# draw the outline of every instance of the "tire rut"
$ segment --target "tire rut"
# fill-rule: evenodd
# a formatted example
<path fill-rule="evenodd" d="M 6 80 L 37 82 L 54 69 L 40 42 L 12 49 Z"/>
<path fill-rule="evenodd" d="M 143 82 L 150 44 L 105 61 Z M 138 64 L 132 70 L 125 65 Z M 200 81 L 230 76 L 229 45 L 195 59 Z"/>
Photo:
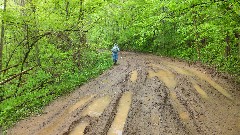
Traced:
<path fill-rule="evenodd" d="M 105 135 L 118 134 L 131 135 L 135 134 L 140 135 L 202 135 L 206 134 L 229 135 L 238 135 L 240 131 L 240 101 L 238 98 L 240 95 L 240 86 L 232 83 L 226 79 L 216 76 L 211 76 L 208 71 L 200 66 L 186 66 L 186 63 L 167 58 L 150 55 L 124 52 L 119 60 L 119 64 L 107 71 L 97 78 L 91 80 L 73 92 L 55 101 L 44 110 L 42 115 L 31 117 L 29 119 L 20 121 L 16 126 L 8 130 L 8 135 L 36 135 L 40 134 L 57 135 L 70 135 L 76 132 L 82 132 L 79 134 L 92 135 Z"/>
<path fill-rule="evenodd" d="M 84 134 L 89 135 L 107 134 L 108 131 L 112 123 L 117 112 L 117 108 L 119 103 L 120 98 L 122 97 L 122 93 L 120 94 L 118 94 L 118 95 L 110 105 L 103 114 L 106 114 L 98 119 L 100 120 L 93 122 L 95 123 L 90 123 L 90 125 L 85 129 Z M 108 114 L 108 116 L 105 115 Z"/>

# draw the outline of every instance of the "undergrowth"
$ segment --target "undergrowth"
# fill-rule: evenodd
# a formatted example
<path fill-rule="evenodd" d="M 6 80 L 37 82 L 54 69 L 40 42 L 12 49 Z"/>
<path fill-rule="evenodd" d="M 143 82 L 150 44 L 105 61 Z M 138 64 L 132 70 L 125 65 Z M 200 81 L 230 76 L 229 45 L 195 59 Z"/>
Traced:
<path fill-rule="evenodd" d="M 82 56 L 83 58 L 81 63 L 86 63 L 82 64 L 81 68 L 77 68 L 72 62 L 67 60 L 63 61 L 59 65 L 55 65 L 54 69 L 55 71 L 53 75 L 50 71 L 50 67 L 44 67 L 44 62 L 41 67 L 36 68 L 27 75 L 24 76 L 24 82 L 21 87 L 16 87 L 17 79 L 8 84 L 1 87 L 1 93 L 2 101 L 0 104 L 0 126 L 2 127 L 3 131 L 14 125 L 16 122 L 29 116 L 39 114 L 43 109 L 47 105 L 55 99 L 59 97 L 72 91 L 84 83 L 95 77 L 96 77 L 112 66 L 111 56 L 109 52 L 87 51 Z"/>

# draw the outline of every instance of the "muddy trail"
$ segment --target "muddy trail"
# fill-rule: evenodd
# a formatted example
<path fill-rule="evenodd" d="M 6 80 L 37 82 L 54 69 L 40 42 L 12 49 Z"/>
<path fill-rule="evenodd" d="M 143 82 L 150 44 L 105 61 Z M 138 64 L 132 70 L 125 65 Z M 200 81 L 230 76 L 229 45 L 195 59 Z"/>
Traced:
<path fill-rule="evenodd" d="M 23 120 L 16 124 L 13 128 L 8 130 L 8 135 L 103 135 L 120 135 L 124 134 L 133 135 L 240 135 L 240 88 L 239 84 L 233 83 L 225 76 L 217 74 L 211 70 L 195 65 L 188 66 L 187 63 L 151 55 L 124 52 L 119 60 L 119 64 L 104 73 L 99 77 L 82 86 L 69 95 L 60 98 L 45 108 L 42 115 L 36 116 Z"/>

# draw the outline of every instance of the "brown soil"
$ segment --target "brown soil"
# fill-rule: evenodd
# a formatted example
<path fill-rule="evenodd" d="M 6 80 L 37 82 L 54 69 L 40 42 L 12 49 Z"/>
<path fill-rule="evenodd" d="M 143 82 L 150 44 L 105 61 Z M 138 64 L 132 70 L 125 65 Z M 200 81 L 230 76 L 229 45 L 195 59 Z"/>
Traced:
<path fill-rule="evenodd" d="M 239 135 L 240 131 L 240 84 L 234 84 L 228 79 L 218 75 L 211 71 L 198 65 L 194 65 L 190 66 L 186 63 L 167 58 L 150 55 L 131 53 L 126 52 L 121 54 L 118 64 L 97 78 L 82 86 L 70 94 L 55 101 L 44 109 L 44 113 L 42 115 L 29 118 L 18 123 L 13 128 L 8 130 L 8 135 L 78 135 L 84 134 L 89 135 L 112 135 L 114 134 L 119 135 L 123 134 L 136 135 Z"/>

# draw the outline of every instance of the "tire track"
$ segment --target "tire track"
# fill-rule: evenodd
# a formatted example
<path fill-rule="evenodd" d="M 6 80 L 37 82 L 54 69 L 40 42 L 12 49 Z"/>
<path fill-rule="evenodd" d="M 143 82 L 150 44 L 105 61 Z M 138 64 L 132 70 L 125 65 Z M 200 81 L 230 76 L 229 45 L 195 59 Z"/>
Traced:
<path fill-rule="evenodd" d="M 240 90 L 238 91 L 236 86 L 223 79 L 220 82 L 217 77 L 214 78 L 200 71 L 206 72 L 203 68 L 199 67 L 199 71 L 191 67 L 187 67 L 186 63 L 172 60 L 167 58 L 150 55 L 125 52 L 119 60 L 120 64 L 107 71 L 99 77 L 82 86 L 71 94 L 59 99 L 49 106 L 41 116 L 32 117 L 27 120 L 20 121 L 16 126 L 8 131 L 8 135 L 32 135 L 36 134 L 61 135 L 77 134 L 94 135 L 118 134 L 141 135 L 200 135 L 207 134 L 228 135 L 238 135 L 240 131 L 240 109 L 239 102 Z M 126 93 L 131 93 L 127 99 L 124 99 Z M 124 113 L 124 116 L 119 115 Z M 228 88 L 235 88 L 234 90 Z"/>

